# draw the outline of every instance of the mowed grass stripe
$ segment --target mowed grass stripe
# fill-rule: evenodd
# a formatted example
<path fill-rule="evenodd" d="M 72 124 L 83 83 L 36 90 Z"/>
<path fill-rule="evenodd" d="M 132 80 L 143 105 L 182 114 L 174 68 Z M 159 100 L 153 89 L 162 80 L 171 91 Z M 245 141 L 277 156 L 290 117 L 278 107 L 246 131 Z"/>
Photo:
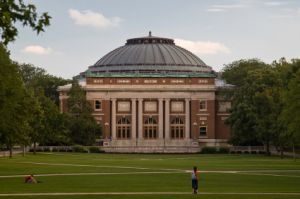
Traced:
<path fill-rule="evenodd" d="M 85 193 L 81 193 L 75 192 L 73 193 L 28 193 L 8 194 L 0 194 L 0 197 L 11 196 L 61 196 L 80 195 L 191 195 L 191 192 L 105 192 Z M 225 193 L 227 192 L 222 193 L 218 192 L 200 192 L 196 195 L 300 195 L 300 193 L 269 193 L 271 192 L 263 193 L 254 192 L 238 193 L 233 192 Z"/>

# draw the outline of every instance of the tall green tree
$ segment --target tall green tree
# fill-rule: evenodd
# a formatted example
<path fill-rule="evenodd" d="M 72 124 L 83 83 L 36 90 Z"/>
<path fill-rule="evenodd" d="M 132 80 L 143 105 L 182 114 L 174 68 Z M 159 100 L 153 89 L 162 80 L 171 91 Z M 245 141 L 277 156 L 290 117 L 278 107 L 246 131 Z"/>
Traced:
<path fill-rule="evenodd" d="M 287 128 L 286 135 L 288 139 L 288 144 L 292 145 L 294 154 L 295 154 L 295 146 L 300 146 L 300 111 L 299 113 L 300 107 L 300 66 L 298 70 L 294 75 L 294 76 L 291 80 L 285 93 L 284 102 L 284 107 L 281 116 L 281 120 L 283 121 Z"/>
<path fill-rule="evenodd" d="M 7 146 L 10 151 L 10 156 L 12 156 L 12 149 L 14 145 L 26 140 L 26 136 L 25 132 L 29 129 L 28 117 L 29 112 L 28 110 L 31 106 L 28 99 L 30 99 L 26 93 L 26 89 L 23 85 L 20 75 L 19 75 L 17 66 L 9 59 L 9 55 L 5 47 L 0 43 L 0 116 L 0 141 Z"/>
<path fill-rule="evenodd" d="M 40 134 L 41 136 L 39 142 L 42 145 L 67 145 L 70 143 L 69 122 L 68 118 L 65 114 L 61 114 L 57 105 L 48 97 L 42 94 L 41 93 L 38 97 L 39 100 L 44 113 L 44 118 L 43 122 L 44 132 Z"/>
<path fill-rule="evenodd" d="M 282 107 L 281 89 L 282 83 L 278 75 L 271 66 L 256 60 L 252 60 L 247 64 L 245 60 L 238 62 L 234 62 L 233 66 L 226 69 L 225 78 L 228 78 L 229 81 L 237 83 L 234 89 L 233 96 L 233 102 L 231 112 L 231 114 L 226 122 L 232 127 L 232 135 L 231 142 L 236 145 L 250 145 L 265 144 L 268 154 L 270 151 L 270 144 L 274 142 L 278 138 L 280 131 L 280 127 L 278 120 Z"/>
<path fill-rule="evenodd" d="M 92 114 L 93 110 L 91 105 L 86 99 L 86 95 L 84 90 L 83 90 L 75 79 L 72 84 L 72 87 L 68 93 L 69 97 L 67 103 L 68 107 L 68 111 L 70 115 L 70 132 L 73 143 L 85 145 L 90 145 L 94 144 L 97 132 L 100 131 L 100 126 L 96 122 Z"/>
<path fill-rule="evenodd" d="M 46 11 L 40 15 L 37 13 L 35 5 L 31 4 L 26 4 L 21 0 L 0 0 L 0 32 L 2 41 L 6 46 L 10 42 L 15 40 L 15 39 L 18 34 L 18 30 L 15 24 L 16 22 L 20 22 L 24 26 L 28 26 L 38 33 L 43 32 L 45 27 L 50 25 L 50 20 L 51 18 Z"/>
<path fill-rule="evenodd" d="M 38 143 L 42 145 L 60 145 L 69 143 L 69 131 L 68 126 L 69 122 L 67 121 L 68 117 L 67 118 L 64 114 L 60 114 L 57 104 L 58 104 L 58 93 L 56 89 L 60 85 L 66 84 L 69 81 L 48 74 L 45 70 L 34 66 L 29 64 L 23 64 L 19 66 L 20 73 L 25 86 L 28 91 L 33 91 L 36 101 L 31 104 L 37 104 L 39 108 L 34 115 L 37 116 L 31 126 L 30 138 L 34 146 L 33 150 L 35 155 L 36 149 L 36 144 Z"/>

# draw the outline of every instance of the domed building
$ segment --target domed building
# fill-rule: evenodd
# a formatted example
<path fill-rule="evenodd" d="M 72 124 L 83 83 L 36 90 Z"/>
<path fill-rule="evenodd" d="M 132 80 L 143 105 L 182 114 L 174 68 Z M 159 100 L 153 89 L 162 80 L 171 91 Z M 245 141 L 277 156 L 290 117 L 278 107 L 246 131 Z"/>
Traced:
<path fill-rule="evenodd" d="M 218 94 L 218 90 L 227 85 L 216 79 L 216 73 L 198 57 L 189 51 L 176 45 L 173 39 L 152 36 L 151 31 L 147 37 L 128 39 L 125 45 L 115 49 L 104 56 L 80 75 L 83 79 L 81 86 L 86 92 L 86 98 L 92 104 L 96 121 L 101 124 L 102 128 L 101 142 L 105 151 L 110 152 L 173 153 L 190 153 L 197 152 L 204 146 L 225 146 L 230 135 L 230 130 L 223 122 L 229 115 L 227 111 L 231 103 L 223 100 Z M 58 87 L 60 94 L 60 106 L 62 113 L 67 111 L 66 106 L 70 85 Z"/>

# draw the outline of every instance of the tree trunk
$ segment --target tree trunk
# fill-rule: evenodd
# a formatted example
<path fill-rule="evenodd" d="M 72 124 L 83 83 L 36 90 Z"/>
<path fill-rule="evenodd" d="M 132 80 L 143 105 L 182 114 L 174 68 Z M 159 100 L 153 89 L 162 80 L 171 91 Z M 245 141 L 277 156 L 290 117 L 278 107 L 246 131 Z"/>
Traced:
<path fill-rule="evenodd" d="M 294 141 L 292 145 L 293 149 L 293 158 L 295 162 L 296 160 L 295 148 Z"/>
<path fill-rule="evenodd" d="M 36 155 L 36 142 L 34 142 L 33 154 Z"/>
<path fill-rule="evenodd" d="M 11 145 L 9 148 L 9 158 L 12 158 L 13 154 L 13 147 Z"/>
<path fill-rule="evenodd" d="M 24 157 L 25 155 L 25 150 L 26 146 L 24 145 L 22 146 L 23 150 L 22 156 Z"/>
<path fill-rule="evenodd" d="M 280 156 L 282 160 L 283 158 L 283 147 L 281 143 L 280 145 Z"/>
<path fill-rule="evenodd" d="M 266 144 L 266 155 L 270 156 L 271 155 L 270 150 L 270 145 L 268 141 Z"/>

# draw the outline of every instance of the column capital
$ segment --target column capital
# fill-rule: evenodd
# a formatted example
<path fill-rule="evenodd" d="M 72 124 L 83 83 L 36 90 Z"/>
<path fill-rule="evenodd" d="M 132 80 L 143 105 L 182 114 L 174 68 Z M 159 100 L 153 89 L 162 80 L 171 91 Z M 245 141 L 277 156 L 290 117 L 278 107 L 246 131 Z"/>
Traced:
<path fill-rule="evenodd" d="M 138 98 L 136 99 L 141 102 L 145 99 L 142 98 Z"/>
<path fill-rule="evenodd" d="M 110 100 L 115 102 L 117 99 L 115 98 L 111 98 Z"/>
<path fill-rule="evenodd" d="M 164 98 L 165 101 L 170 101 L 172 99 L 168 98 Z"/>

